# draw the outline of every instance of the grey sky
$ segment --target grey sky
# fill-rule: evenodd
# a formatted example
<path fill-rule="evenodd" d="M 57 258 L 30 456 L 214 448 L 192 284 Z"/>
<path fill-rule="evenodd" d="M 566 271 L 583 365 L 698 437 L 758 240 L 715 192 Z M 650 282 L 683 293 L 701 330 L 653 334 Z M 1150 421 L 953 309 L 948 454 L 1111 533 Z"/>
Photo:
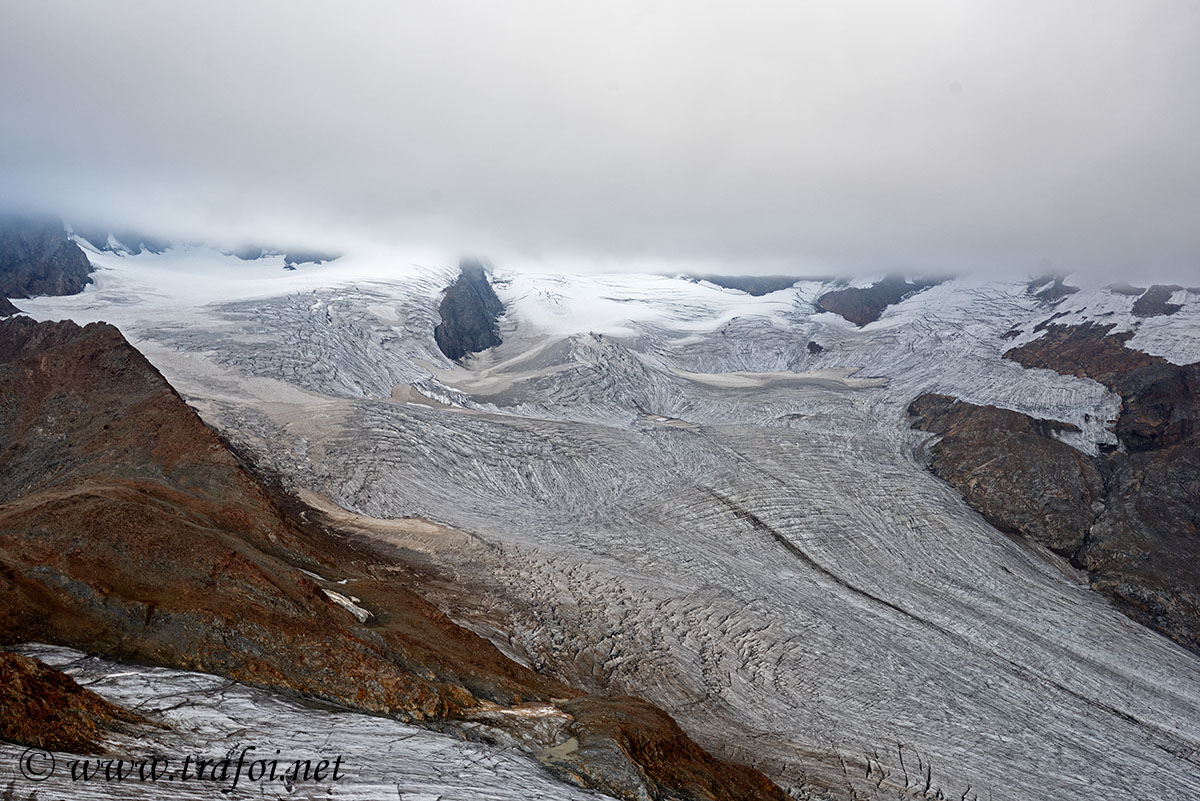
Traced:
<path fill-rule="evenodd" d="M 475 252 L 549 259 L 707 259 L 738 270 L 1095 270 L 1107 275 L 1200 279 L 1200 4 L 1190 0 L 943 2 L 406 2 L 0 2 L 0 203 L 38 205 L 66 216 L 178 235 L 262 239 L 335 246 L 354 237 L 420 242 Z"/>

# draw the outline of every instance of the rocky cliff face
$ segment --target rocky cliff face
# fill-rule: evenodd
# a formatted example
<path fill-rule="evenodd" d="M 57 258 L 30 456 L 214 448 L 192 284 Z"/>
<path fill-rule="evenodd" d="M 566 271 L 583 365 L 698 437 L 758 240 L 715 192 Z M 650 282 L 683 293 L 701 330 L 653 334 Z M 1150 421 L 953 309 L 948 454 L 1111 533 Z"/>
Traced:
<path fill-rule="evenodd" d="M 452 360 L 458 360 L 470 353 L 476 353 L 501 344 L 497 322 L 505 307 L 492 289 L 482 263 L 466 260 L 460 266 L 460 275 L 446 291 L 439 308 L 441 323 L 434 329 L 435 340 L 442 353 Z"/>
<path fill-rule="evenodd" d="M 52 219 L 33 219 L 9 218 L 0 221 L 0 298 L 26 298 L 41 295 L 62 295 L 75 294 L 91 281 L 90 274 L 92 268 L 84 252 L 68 238 L 60 221 Z"/>
<path fill-rule="evenodd" d="M 1112 327 L 1089 324 L 1071 327 L 1048 324 L 1046 335 L 1004 354 L 1020 364 L 1098 380 L 1122 397 L 1122 408 L 1113 428 L 1124 448 L 1092 459 L 1053 437 L 1066 426 L 1005 410 L 959 402 L 945 396 L 923 395 L 909 407 L 919 428 L 943 435 L 932 451 L 931 470 L 960 489 L 967 501 L 999 528 L 1031 538 L 1056 551 L 1090 573 L 1092 587 L 1110 596 L 1126 614 L 1200 653 L 1200 576 L 1194 568 L 1200 553 L 1200 363 L 1183 366 L 1124 347 L 1132 332 L 1110 334 Z"/>
<path fill-rule="evenodd" d="M 0 324 L 0 441 L 6 442 L 5 470 L 0 473 L 0 641 L 33 640 L 65 645 L 114 658 L 206 671 L 279 691 L 332 701 L 362 711 L 453 727 L 477 737 L 509 742 L 546 757 L 564 777 L 622 798 L 784 798 L 778 789 L 755 771 L 714 759 L 684 736 L 665 713 L 636 698 L 613 704 L 536 673 L 507 659 L 487 641 L 456 625 L 417 592 L 428 573 L 313 521 L 318 515 L 260 483 L 114 327 L 105 324 L 39 323 L 18 317 Z M 598 746 L 559 751 L 558 733 Z"/>
<path fill-rule="evenodd" d="M 927 394 L 916 399 L 909 408 L 915 427 L 941 435 L 940 441 L 931 448 L 931 470 L 958 488 L 969 503 L 1000 530 L 1026 536 L 1066 556 L 1074 555 L 1087 533 L 1095 516 L 1093 504 L 1104 496 L 1104 484 L 1095 461 L 1054 437 L 1056 432 L 1075 428 L 1067 424 L 1036 419 L 1017 412 L 965 403 L 945 395 Z"/>
<path fill-rule="evenodd" d="M 909 282 L 901 276 L 891 275 L 867 288 L 850 287 L 826 293 L 817 300 L 816 305 L 819 311 L 832 312 L 861 327 L 878 320 L 885 309 L 916 293 L 935 285 L 938 281 L 923 281 Z"/>

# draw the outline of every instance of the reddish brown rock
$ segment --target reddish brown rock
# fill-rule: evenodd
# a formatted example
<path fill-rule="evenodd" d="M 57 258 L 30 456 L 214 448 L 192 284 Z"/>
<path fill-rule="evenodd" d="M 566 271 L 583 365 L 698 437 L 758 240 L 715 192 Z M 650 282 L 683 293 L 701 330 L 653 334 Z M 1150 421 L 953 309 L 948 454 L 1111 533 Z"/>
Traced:
<path fill-rule="evenodd" d="M 106 730 L 122 729 L 131 724 L 145 722 L 142 717 L 108 701 L 77 683 L 69 676 L 35 659 L 9 652 L 0 652 L 0 739 L 35 748 L 85 754 L 100 753 L 102 736 Z"/>
<path fill-rule="evenodd" d="M 665 712 L 638 698 L 585 696 L 563 705 L 563 710 L 576 717 L 568 729 L 578 742 L 578 749 L 555 768 L 561 771 L 568 765 L 590 779 L 578 783 L 607 787 L 615 797 L 636 801 L 638 786 L 648 786 L 655 797 L 672 798 L 672 792 L 682 792 L 687 798 L 729 801 L 783 801 L 788 797 L 758 772 L 747 767 L 733 767 L 714 758 L 693 742 Z"/>

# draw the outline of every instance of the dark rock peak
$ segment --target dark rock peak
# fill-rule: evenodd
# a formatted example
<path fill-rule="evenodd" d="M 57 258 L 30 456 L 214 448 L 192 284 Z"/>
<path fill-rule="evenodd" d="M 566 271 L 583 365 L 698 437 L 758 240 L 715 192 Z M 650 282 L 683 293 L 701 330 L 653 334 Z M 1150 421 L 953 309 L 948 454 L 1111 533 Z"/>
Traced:
<path fill-rule="evenodd" d="M 823 352 L 824 352 L 825 348 L 816 342 L 810 340 L 807 344 L 807 350 L 810 355 L 818 355 Z"/>
<path fill-rule="evenodd" d="M 434 330 L 435 342 L 446 357 L 457 361 L 470 353 L 476 353 L 501 344 L 497 319 L 504 313 L 504 306 L 491 286 L 484 265 L 476 260 L 463 260 L 460 265 L 460 275 L 446 290 L 439 307 L 440 323 Z"/>
<path fill-rule="evenodd" d="M 22 313 L 21 310 L 14 305 L 5 297 L 0 297 L 0 318 L 5 318 Z"/>
<path fill-rule="evenodd" d="M 877 320 L 888 306 L 894 305 L 911 296 L 940 283 L 941 280 L 919 280 L 909 282 L 901 275 L 891 275 L 867 288 L 850 287 L 826 293 L 817 300 L 816 306 L 819 311 L 832 312 L 861 327 Z"/>
<path fill-rule="evenodd" d="M 760 296 L 790 288 L 801 280 L 812 280 L 791 276 L 744 276 L 701 274 L 684 276 L 688 280 L 696 282 L 705 281 L 726 288 L 744 292 L 753 296 Z"/>
<path fill-rule="evenodd" d="M 1153 285 L 1134 302 L 1132 309 L 1133 315 L 1143 318 L 1161 315 L 1171 315 L 1182 309 L 1182 305 L 1169 303 L 1169 299 L 1174 293 L 1184 288 L 1176 285 Z"/>
<path fill-rule="evenodd" d="M 1048 274 L 1033 279 L 1027 285 L 1028 292 L 1046 303 L 1054 304 L 1066 297 L 1079 291 L 1078 287 L 1070 286 L 1065 283 L 1065 276 Z"/>
<path fill-rule="evenodd" d="M 340 258 L 342 254 L 338 253 L 310 250 L 289 250 L 283 254 L 285 259 L 285 265 L 291 266 L 308 263 L 317 264 L 334 261 Z"/>
<path fill-rule="evenodd" d="M 1147 288 L 1133 286 L 1125 282 L 1119 282 L 1104 287 L 1112 293 L 1130 296 L 1139 296 L 1145 292 Z"/>
<path fill-rule="evenodd" d="M 0 220 L 0 298 L 25 298 L 43 295 L 66 295 L 78 293 L 91 279 L 92 267 L 85 254 L 67 235 L 61 221 L 51 218 L 10 217 Z"/>
<path fill-rule="evenodd" d="M 249 245 L 226 253 L 245 261 L 250 261 L 271 256 L 284 256 L 285 269 L 294 269 L 295 265 L 308 263 L 319 264 L 336 260 L 343 255 L 338 253 L 313 250 L 291 249 L 283 249 L 258 245 Z"/>
<path fill-rule="evenodd" d="M 172 245 L 168 241 L 133 231 L 111 231 L 101 228 L 73 228 L 71 233 L 84 240 L 96 250 L 133 255 L 137 255 L 146 252 L 158 254 L 165 252 Z"/>

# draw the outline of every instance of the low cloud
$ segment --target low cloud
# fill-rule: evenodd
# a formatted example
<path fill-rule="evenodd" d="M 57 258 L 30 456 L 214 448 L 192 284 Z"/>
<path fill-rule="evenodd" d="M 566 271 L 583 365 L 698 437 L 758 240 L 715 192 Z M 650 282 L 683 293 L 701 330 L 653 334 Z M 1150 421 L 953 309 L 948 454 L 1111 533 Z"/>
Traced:
<path fill-rule="evenodd" d="M 1088 271 L 1105 276 L 1188 280 L 1200 261 L 1200 108 L 1193 85 L 1200 72 L 1200 5 L 1179 1 L 730 3 L 656 2 L 361 3 L 269 2 L 42 2 L 3 2 L 0 55 L 0 205 L 53 211 L 73 220 L 176 236 L 342 248 L 357 240 L 404 242 L 555 263 L 703 260 L 729 271 Z"/>

